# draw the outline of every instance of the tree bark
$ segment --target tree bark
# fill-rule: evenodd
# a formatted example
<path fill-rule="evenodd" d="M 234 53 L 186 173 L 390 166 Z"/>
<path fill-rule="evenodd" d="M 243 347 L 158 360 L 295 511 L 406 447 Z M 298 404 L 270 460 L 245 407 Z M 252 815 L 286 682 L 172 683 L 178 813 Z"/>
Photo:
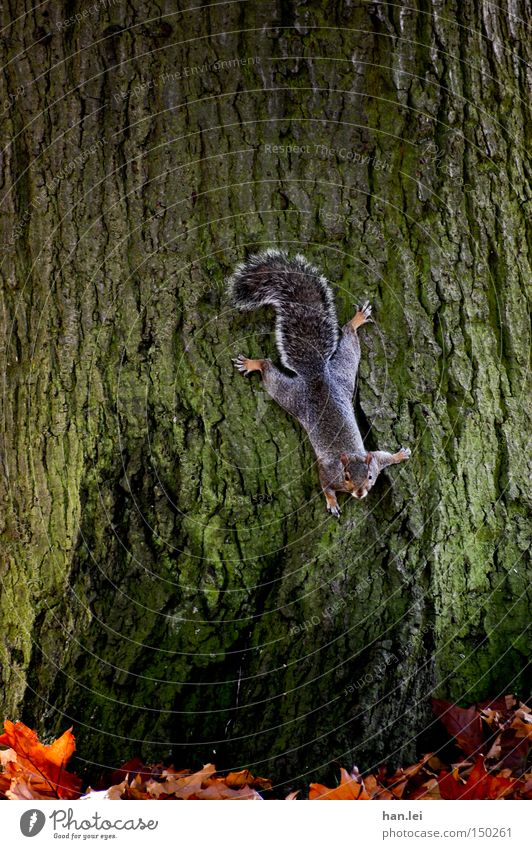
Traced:
<path fill-rule="evenodd" d="M 530 290 L 531 3 L 517 0 L 506 8 L 480 2 L 303 2 L 223 3 L 177 12 L 171 2 L 32 5 L 11 0 L 2 11 L 2 309 L 1 652 L 4 713 L 52 735 L 73 723 L 83 763 L 115 765 L 137 753 L 152 761 L 171 756 L 177 766 L 249 767 L 280 782 L 325 778 L 330 763 L 369 768 L 382 759 L 405 763 L 432 733 L 431 695 L 467 703 L 506 691 L 526 693 L 529 643 L 530 392 L 527 294 Z M 412 461 L 384 473 L 364 503 L 347 502 L 339 522 L 326 514 L 313 454 L 297 423 L 266 398 L 257 379 L 246 381 L 231 366 L 236 353 L 276 358 L 271 314 L 237 314 L 225 298 L 224 279 L 247 253 L 270 245 L 304 253 L 332 280 L 341 323 L 352 316 L 354 302 L 371 299 L 377 323 L 361 330 L 363 352 L 356 408 L 368 448 L 412 447 Z"/>

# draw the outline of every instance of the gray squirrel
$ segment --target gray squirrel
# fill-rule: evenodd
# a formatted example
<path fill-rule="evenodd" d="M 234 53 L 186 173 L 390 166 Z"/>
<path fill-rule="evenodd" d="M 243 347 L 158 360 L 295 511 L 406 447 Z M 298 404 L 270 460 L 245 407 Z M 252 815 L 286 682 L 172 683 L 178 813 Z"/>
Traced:
<path fill-rule="evenodd" d="M 270 304 L 276 312 L 276 342 L 282 364 L 293 374 L 282 373 L 269 359 L 254 359 L 240 355 L 232 361 L 243 375 L 260 372 L 265 390 L 277 403 L 298 420 L 307 433 L 317 458 L 320 482 L 327 502 L 327 510 L 335 516 L 341 515 L 335 492 L 347 492 L 359 500 L 366 496 L 383 468 L 410 459 L 410 449 L 402 448 L 395 453 L 366 450 L 356 421 L 352 402 L 360 356 L 358 329 L 371 320 L 371 307 L 368 301 L 358 308 L 353 318 L 339 330 L 332 290 L 326 278 L 299 253 L 291 259 L 284 251 L 270 249 L 251 256 L 238 266 L 228 282 L 229 292 L 235 306 L 242 310 L 250 310 Z"/>

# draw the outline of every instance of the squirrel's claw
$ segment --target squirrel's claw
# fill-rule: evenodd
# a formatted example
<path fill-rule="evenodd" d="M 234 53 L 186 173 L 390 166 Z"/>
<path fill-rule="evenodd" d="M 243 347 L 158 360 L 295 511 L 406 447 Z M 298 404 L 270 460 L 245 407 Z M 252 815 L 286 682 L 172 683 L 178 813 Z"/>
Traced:
<path fill-rule="evenodd" d="M 334 505 L 327 504 L 327 511 L 336 517 L 338 517 L 341 515 L 341 511 L 339 506 L 338 504 Z"/>
<path fill-rule="evenodd" d="M 401 447 L 398 453 L 400 456 L 401 460 L 406 460 L 410 459 L 411 455 L 411 449 L 406 447 Z"/>

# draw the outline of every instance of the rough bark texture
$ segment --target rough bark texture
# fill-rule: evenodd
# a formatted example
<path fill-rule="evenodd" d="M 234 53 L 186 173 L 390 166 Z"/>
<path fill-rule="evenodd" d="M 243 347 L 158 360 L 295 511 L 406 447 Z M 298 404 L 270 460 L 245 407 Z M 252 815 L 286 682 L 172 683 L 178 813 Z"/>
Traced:
<path fill-rule="evenodd" d="M 531 3 L 462 2 L 228 2 L 176 13 L 173 3 L 30 4 L 9 0 L 2 13 L 2 291 L 1 652 L 4 712 L 50 735 L 73 723 L 83 761 L 115 765 L 136 753 L 190 767 L 211 760 L 224 767 L 246 766 L 281 780 L 326 776 L 330 761 L 369 767 L 382 758 L 403 762 L 414 756 L 416 738 L 431 731 L 430 695 L 468 702 L 504 691 L 526 692 L 531 591 L 528 561 L 530 501 L 528 307 L 531 273 Z M 412 461 L 383 475 L 366 502 L 346 504 L 340 522 L 326 515 L 312 452 L 297 424 L 266 398 L 257 379 L 245 380 L 230 365 L 235 353 L 275 355 L 270 314 L 236 315 L 224 296 L 224 278 L 247 252 L 267 245 L 302 251 L 333 281 L 341 322 L 352 316 L 354 302 L 370 297 L 378 325 L 363 329 L 363 357 L 356 406 L 369 447 L 412 446 Z"/>

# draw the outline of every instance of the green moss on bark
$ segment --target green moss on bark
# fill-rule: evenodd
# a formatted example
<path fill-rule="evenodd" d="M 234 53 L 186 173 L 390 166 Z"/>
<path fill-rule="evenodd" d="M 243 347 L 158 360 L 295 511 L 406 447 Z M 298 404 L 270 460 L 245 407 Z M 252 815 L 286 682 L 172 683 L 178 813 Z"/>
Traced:
<path fill-rule="evenodd" d="M 62 10 L 51 10 L 52 39 L 9 65 L 6 95 L 25 85 L 25 98 L 12 99 L 2 141 L 13 140 L 5 167 L 6 211 L 0 222 L 8 248 L 2 271 L 2 353 L 5 377 L 1 537 L 3 710 L 48 734 L 74 722 L 81 758 L 116 764 L 138 751 L 151 760 L 173 752 L 176 764 L 192 766 L 209 758 L 221 766 L 254 765 L 273 776 L 320 775 L 329 760 L 368 766 L 391 753 L 397 761 L 411 758 L 433 694 L 466 702 L 508 689 L 525 689 L 530 592 L 525 560 L 529 539 L 527 284 L 530 278 L 527 180 L 530 115 L 523 70 L 493 43 L 490 26 L 510 27 L 501 11 L 481 21 L 475 4 L 461 4 L 443 18 L 415 9 L 313 5 L 311 12 L 296 2 L 217 6 L 202 31 L 227 35 L 190 40 L 190 13 L 169 13 L 170 35 L 156 28 L 154 7 L 113 7 L 62 33 L 56 25 Z M 257 380 L 243 381 L 230 360 L 238 352 L 276 356 L 271 315 L 236 315 L 224 297 L 223 280 L 246 252 L 274 244 L 306 252 L 332 280 L 342 322 L 365 296 L 373 301 L 378 326 L 366 328 L 356 407 L 369 447 L 412 446 L 411 463 L 384 474 L 366 504 L 346 503 L 340 523 L 325 515 L 313 454 L 298 425 L 268 400 Z M 512 18 L 512 49 L 524 58 L 531 49 L 524 25 Z M 14 43 L 29 46 L 30 30 L 6 13 Z M 214 61 L 236 57 L 255 60 L 213 71 Z M 207 65 L 177 81 L 163 74 Z M 302 149 L 274 153 L 266 145 L 301 145 Z M 122 28 L 100 39 L 110 19 Z M 4 42 L 3 66 L 13 56 Z"/>

